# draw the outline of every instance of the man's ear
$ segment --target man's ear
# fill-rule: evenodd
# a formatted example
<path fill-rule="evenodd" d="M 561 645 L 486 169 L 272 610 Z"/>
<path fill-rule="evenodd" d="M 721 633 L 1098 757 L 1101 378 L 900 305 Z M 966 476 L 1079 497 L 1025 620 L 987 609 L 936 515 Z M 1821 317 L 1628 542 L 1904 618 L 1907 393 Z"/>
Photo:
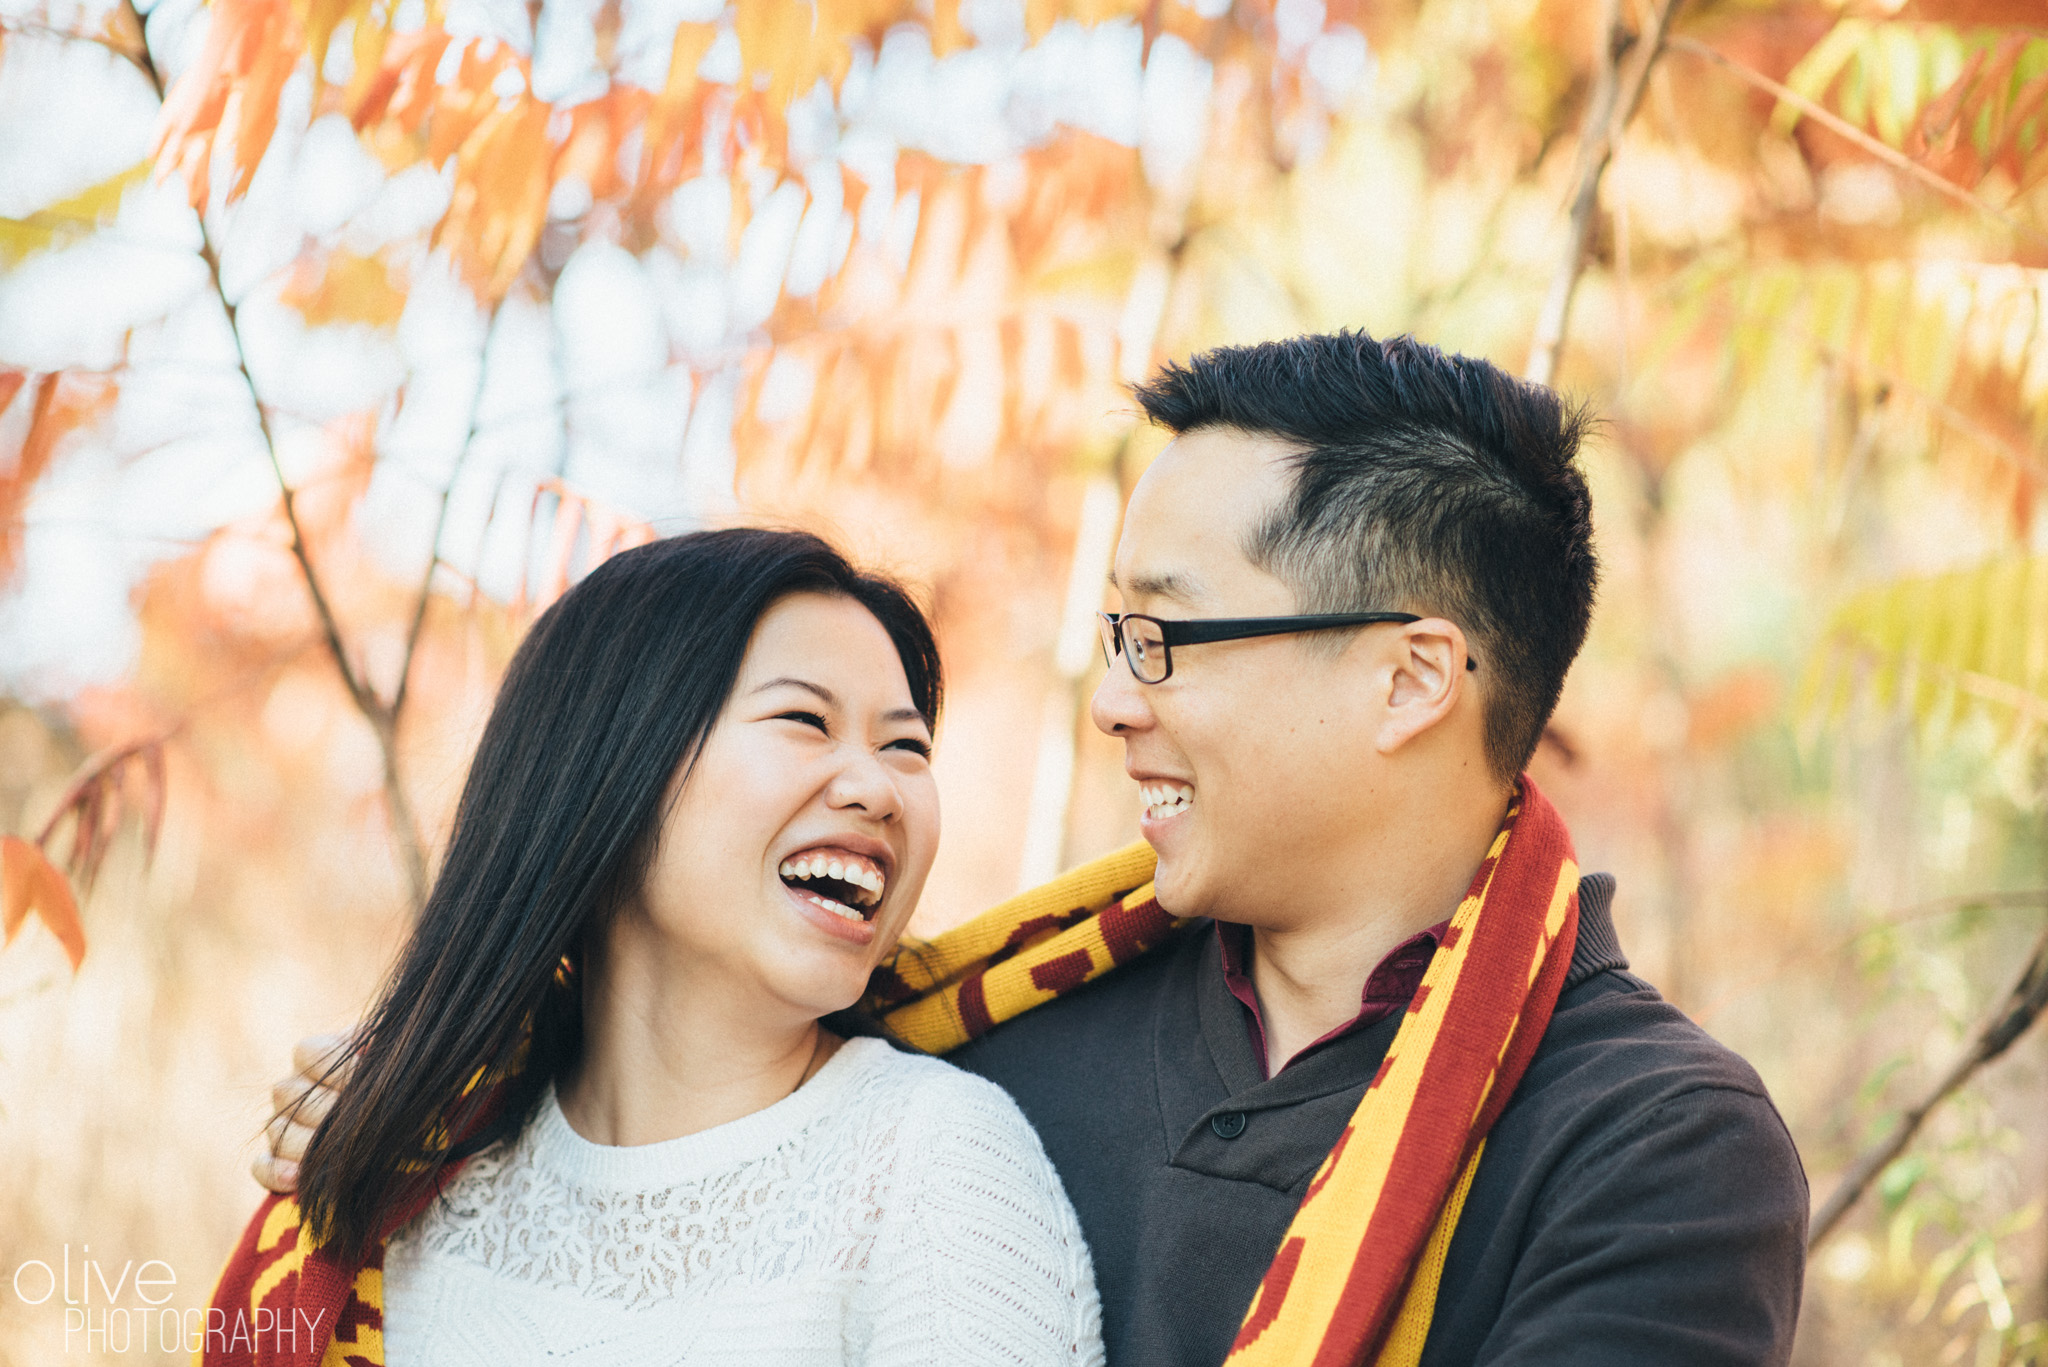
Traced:
<path fill-rule="evenodd" d="M 1388 681 L 1383 715 L 1375 741 L 1380 752 L 1390 754 L 1438 726 L 1456 710 L 1467 689 L 1473 686 L 1468 674 L 1469 657 L 1465 635 L 1455 623 L 1434 617 L 1401 626 L 1386 644 L 1391 653 L 1382 659 L 1380 677 Z"/>

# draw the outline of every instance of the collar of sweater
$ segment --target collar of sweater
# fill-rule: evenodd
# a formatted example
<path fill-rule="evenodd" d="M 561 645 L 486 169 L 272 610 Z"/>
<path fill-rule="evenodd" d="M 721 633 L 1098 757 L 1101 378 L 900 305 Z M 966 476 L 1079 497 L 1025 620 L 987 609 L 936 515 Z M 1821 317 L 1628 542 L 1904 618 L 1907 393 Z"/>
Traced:
<path fill-rule="evenodd" d="M 579 1185 L 621 1189 L 647 1189 L 718 1173 L 779 1147 L 840 1106 L 863 1075 L 886 1063 L 892 1047 L 879 1039 L 854 1038 L 847 1041 L 809 1080 L 788 1096 L 760 1110 L 721 1125 L 672 1139 L 643 1145 L 617 1146 L 595 1143 L 578 1134 L 563 1114 L 552 1086 L 545 1092 L 527 1137 L 536 1164 Z"/>

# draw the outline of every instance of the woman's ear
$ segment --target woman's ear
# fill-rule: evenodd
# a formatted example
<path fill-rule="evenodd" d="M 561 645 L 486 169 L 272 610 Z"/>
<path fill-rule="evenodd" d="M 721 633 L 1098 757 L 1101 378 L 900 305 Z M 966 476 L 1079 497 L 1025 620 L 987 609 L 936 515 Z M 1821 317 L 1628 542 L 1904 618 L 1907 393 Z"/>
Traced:
<path fill-rule="evenodd" d="M 1382 719 L 1375 740 L 1380 753 L 1389 755 L 1435 727 L 1452 714 L 1469 684 L 1468 653 L 1464 634 L 1457 625 L 1443 618 L 1427 618 L 1400 627 L 1386 644 L 1391 654 L 1383 659 L 1377 676 L 1387 681 Z"/>

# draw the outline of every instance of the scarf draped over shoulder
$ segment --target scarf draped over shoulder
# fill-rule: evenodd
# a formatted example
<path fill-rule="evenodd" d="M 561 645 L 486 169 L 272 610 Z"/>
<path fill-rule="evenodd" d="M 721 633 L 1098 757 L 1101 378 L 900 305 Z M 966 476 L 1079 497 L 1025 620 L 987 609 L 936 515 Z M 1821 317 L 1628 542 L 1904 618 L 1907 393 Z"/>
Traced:
<path fill-rule="evenodd" d="M 1314 1178 L 1246 1312 L 1225 1367 L 1416 1367 L 1427 1335 L 1444 1261 L 1491 1126 L 1505 1107 L 1546 1030 L 1577 941 L 1578 871 L 1569 835 L 1554 807 L 1525 776 L 1407 1011 L 1378 1072 Z M 1154 854 L 1142 841 L 1076 868 L 929 941 L 907 941 L 874 977 L 863 1005 L 909 1044 L 941 1055 L 1178 937 L 1190 924 L 1161 909 L 1151 888 Z M 430 1201 L 462 1165 L 451 1161 L 387 1220 L 383 1239 L 362 1262 L 339 1259 L 309 1240 L 294 1197 L 271 1195 L 252 1216 L 216 1287 L 195 1357 L 197 1367 L 384 1367 L 382 1272 L 385 1242 Z"/>

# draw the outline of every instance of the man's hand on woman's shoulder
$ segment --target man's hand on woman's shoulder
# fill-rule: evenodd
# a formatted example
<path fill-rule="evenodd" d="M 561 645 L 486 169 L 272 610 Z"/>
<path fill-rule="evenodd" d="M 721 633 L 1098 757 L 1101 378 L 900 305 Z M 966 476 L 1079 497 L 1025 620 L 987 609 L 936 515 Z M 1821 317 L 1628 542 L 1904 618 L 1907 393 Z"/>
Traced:
<path fill-rule="evenodd" d="M 293 1051 L 294 1074 L 274 1085 L 271 1094 L 275 1112 L 265 1131 L 270 1150 L 253 1161 L 251 1172 L 260 1185 L 277 1194 L 294 1193 L 299 1178 L 299 1164 L 315 1131 L 330 1110 L 339 1087 L 346 1081 L 352 1062 L 336 1059 L 348 1042 L 340 1035 L 313 1035 L 299 1041 Z"/>

